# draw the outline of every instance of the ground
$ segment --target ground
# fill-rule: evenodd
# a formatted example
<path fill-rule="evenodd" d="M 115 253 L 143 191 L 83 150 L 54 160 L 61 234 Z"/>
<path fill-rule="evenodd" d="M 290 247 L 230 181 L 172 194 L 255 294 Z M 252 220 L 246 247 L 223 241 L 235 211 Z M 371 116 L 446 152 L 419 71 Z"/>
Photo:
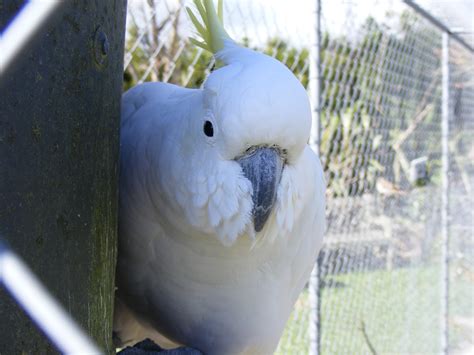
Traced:
<path fill-rule="evenodd" d="M 415 267 L 395 269 L 391 271 L 379 270 L 334 275 L 324 280 L 327 285 L 330 281 L 331 287 L 323 288 L 321 354 L 370 354 L 369 341 L 378 354 L 401 353 L 435 354 L 440 352 L 440 274 L 438 266 L 419 266 Z M 469 296 L 472 291 L 472 282 L 466 277 L 452 277 L 451 293 L 450 342 L 452 351 L 461 354 L 472 346 L 472 335 L 474 319 L 474 300 Z M 280 343 L 277 354 L 306 354 L 309 346 L 308 332 L 309 312 L 308 293 L 306 289 L 298 301 Z M 452 272 L 456 273 L 456 268 L 452 268 Z"/>

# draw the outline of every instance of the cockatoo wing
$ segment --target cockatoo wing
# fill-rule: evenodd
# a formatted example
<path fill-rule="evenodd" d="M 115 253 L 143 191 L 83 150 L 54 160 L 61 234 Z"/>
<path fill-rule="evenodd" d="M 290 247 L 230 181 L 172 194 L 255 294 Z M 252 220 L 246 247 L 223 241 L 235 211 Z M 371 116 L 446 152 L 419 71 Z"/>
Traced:
<path fill-rule="evenodd" d="M 163 83 L 147 83 L 137 86 L 125 93 L 122 98 L 121 136 L 120 213 L 119 234 L 128 236 L 119 239 L 118 286 L 126 282 L 131 285 L 126 293 L 122 287 L 118 292 L 134 298 L 139 309 L 146 310 L 147 291 L 150 286 L 150 266 L 155 255 L 148 244 L 149 240 L 141 236 L 146 235 L 166 234 L 159 226 L 159 222 L 149 223 L 155 220 L 153 214 L 159 215 L 159 211 L 149 209 L 152 203 L 150 194 L 157 193 L 149 190 L 149 181 L 159 173 L 156 169 L 166 170 L 166 161 L 160 166 L 156 166 L 156 154 L 167 149 L 166 145 L 174 139 L 169 137 L 177 132 L 172 129 L 174 123 L 179 124 L 189 110 L 189 97 L 195 95 L 197 91 Z M 124 304 L 122 300 L 116 298 L 114 317 L 114 338 L 117 346 L 132 345 L 148 337 L 165 348 L 177 346 L 179 344 L 170 341 Z M 153 184 L 154 188 L 158 189 L 157 194 L 163 195 L 158 184 Z M 199 105 L 194 105 L 195 109 L 199 109 Z"/>

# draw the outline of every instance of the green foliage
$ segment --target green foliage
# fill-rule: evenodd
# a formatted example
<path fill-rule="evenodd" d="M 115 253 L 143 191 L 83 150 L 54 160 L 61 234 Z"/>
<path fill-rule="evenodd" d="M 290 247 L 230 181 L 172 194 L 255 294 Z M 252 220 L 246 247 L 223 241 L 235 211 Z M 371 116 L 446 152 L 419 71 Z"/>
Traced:
<path fill-rule="evenodd" d="M 322 117 L 322 132 L 320 150 L 323 157 L 334 157 L 334 159 L 323 159 L 324 169 L 329 179 L 329 190 L 332 195 L 337 196 L 348 194 L 353 195 L 361 193 L 368 188 L 373 188 L 368 184 L 374 184 L 378 173 L 383 172 L 383 165 L 375 159 L 377 148 L 381 145 L 382 135 L 374 133 L 372 118 L 368 113 L 363 103 L 359 101 L 354 106 L 350 106 L 343 112 L 338 112 L 332 115 Z"/>

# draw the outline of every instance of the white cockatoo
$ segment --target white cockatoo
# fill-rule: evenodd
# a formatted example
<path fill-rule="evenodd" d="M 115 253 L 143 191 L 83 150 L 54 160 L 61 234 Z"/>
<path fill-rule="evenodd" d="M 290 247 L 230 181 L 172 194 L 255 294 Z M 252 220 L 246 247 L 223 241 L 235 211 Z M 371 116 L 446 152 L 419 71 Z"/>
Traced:
<path fill-rule="evenodd" d="M 222 67 L 212 72 L 201 89 L 188 89 L 165 83 L 147 83 L 136 86 L 124 94 L 122 102 L 119 236 L 119 250 L 117 268 L 117 294 L 114 327 L 117 338 L 124 344 L 131 344 L 150 337 L 161 345 L 182 344 L 208 354 L 270 354 L 275 350 L 293 306 L 309 277 L 321 245 L 325 227 L 325 183 L 319 159 L 307 144 L 311 125 L 311 111 L 307 93 L 299 81 L 283 64 L 271 57 L 240 46 L 229 37 L 222 25 L 222 1 L 215 10 L 212 0 L 194 0 L 202 22 L 189 10 L 190 17 L 204 41 L 194 43 L 212 52 Z"/>

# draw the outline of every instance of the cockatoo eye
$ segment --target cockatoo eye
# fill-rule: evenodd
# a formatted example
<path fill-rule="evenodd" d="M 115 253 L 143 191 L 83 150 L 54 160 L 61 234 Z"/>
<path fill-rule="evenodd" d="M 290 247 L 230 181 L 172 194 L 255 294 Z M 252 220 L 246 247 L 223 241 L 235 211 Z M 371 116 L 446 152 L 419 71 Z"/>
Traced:
<path fill-rule="evenodd" d="M 209 137 L 213 137 L 214 133 L 214 130 L 213 125 L 211 121 L 207 120 L 208 121 L 205 121 L 203 128 L 204 134 Z"/>

